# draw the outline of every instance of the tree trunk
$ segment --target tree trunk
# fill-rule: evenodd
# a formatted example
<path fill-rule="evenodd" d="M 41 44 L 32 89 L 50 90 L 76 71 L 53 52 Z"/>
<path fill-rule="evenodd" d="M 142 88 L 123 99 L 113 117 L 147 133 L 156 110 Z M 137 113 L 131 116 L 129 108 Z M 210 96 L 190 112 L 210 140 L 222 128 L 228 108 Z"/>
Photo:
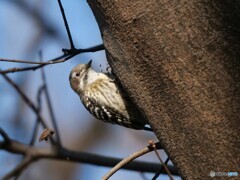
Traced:
<path fill-rule="evenodd" d="M 99 25 L 101 31 L 109 62 L 119 80 L 130 96 L 145 116 L 171 159 L 177 167 L 183 178 L 190 179 L 203 179 L 208 178 L 211 171 L 218 172 L 239 171 L 240 165 L 240 63 L 240 7 L 239 3 L 234 1 L 198 0 L 163 0 L 159 1 L 153 0 L 130 1 L 126 0 L 88 0 Z"/>

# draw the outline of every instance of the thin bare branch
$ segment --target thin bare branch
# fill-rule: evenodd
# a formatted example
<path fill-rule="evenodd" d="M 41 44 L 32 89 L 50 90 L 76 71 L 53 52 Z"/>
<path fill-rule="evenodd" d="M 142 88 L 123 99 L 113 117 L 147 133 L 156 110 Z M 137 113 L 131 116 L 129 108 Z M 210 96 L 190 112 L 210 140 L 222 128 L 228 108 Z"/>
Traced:
<path fill-rule="evenodd" d="M 14 88 L 19 94 L 25 102 L 34 112 L 40 119 L 41 120 L 44 127 L 47 128 L 47 126 L 44 119 L 43 119 L 39 113 L 39 110 L 38 109 L 34 104 L 20 88 L 17 84 L 12 81 L 7 75 L 3 74 L 2 75 L 8 83 L 14 87 Z"/>
<path fill-rule="evenodd" d="M 41 85 L 43 86 L 39 87 L 37 94 L 37 103 L 38 111 L 40 112 L 42 108 L 42 105 L 41 96 L 45 88 L 45 85 Z"/>
<path fill-rule="evenodd" d="M 0 127 L 0 133 L 4 139 L 4 143 L 9 143 L 11 141 L 6 132 Z M 1 149 L 1 145 L 0 147 Z"/>
<path fill-rule="evenodd" d="M 124 159 L 115 166 L 106 174 L 102 177 L 102 180 L 106 180 L 110 178 L 113 174 L 135 159 L 141 156 L 154 150 L 153 146 L 151 145 L 149 146 L 148 146 L 136 152 Z M 157 147 L 161 148 L 159 141 L 157 144 Z"/>
<path fill-rule="evenodd" d="M 39 125 L 39 119 L 37 118 L 33 128 L 33 134 L 29 144 L 32 146 L 34 143 L 36 139 L 38 127 Z M 41 111 L 41 104 L 42 106 L 41 99 L 41 95 L 45 87 L 45 85 L 43 85 L 38 89 L 37 96 L 37 103 L 38 101 L 37 107 L 40 114 Z"/>
<path fill-rule="evenodd" d="M 52 64 L 53 62 L 52 61 L 42 62 L 37 62 L 33 61 L 23 60 L 10 59 L 0 58 L 0 61 L 5 62 L 12 62 L 19 63 L 34 64 L 42 64 L 40 65 L 45 64 L 43 65 L 48 64 Z"/>
<path fill-rule="evenodd" d="M 20 68 L 10 68 L 6 70 L 2 70 L 1 69 L 0 74 L 4 74 L 18 72 L 33 70 L 39 69 L 40 68 L 44 66 L 49 64 L 53 64 L 52 61 L 59 61 L 57 60 L 61 61 L 63 58 L 69 56 L 64 54 L 60 56 L 51 60 L 47 61 L 49 63 L 43 64 L 41 64 L 37 66 L 33 66 Z M 24 62 L 25 61 L 19 60 L 20 61 Z"/>
<path fill-rule="evenodd" d="M 156 147 L 155 143 L 152 142 L 154 141 L 149 141 L 150 147 L 151 145 L 156 155 L 161 163 L 163 167 L 167 173 L 170 179 L 170 180 L 174 180 L 171 173 L 165 163 L 165 161 L 164 163 L 158 152 Z"/>
<path fill-rule="evenodd" d="M 39 112 L 38 108 L 34 105 L 34 104 L 20 88 L 17 84 L 12 81 L 7 75 L 3 74 L 2 75 L 7 81 L 10 85 L 12 85 L 22 98 L 24 101 L 32 110 L 36 115 L 39 121 L 40 121 L 44 128 L 47 128 L 47 125 L 45 120 L 41 115 Z M 51 142 L 54 143 L 55 143 L 54 139 L 52 138 L 50 138 Z"/>
<path fill-rule="evenodd" d="M 39 148 L 31 146 L 21 143 L 17 141 L 11 140 L 11 143 L 5 144 L 7 143 L 0 142 L 0 149 L 2 149 L 12 153 L 19 154 L 20 154 L 31 157 L 33 161 L 44 158 L 48 159 L 65 160 L 63 161 L 79 162 L 84 163 L 101 166 L 112 167 L 121 161 L 121 159 L 92 154 L 90 153 L 72 151 L 62 147 L 58 148 L 54 145 L 50 148 Z M 136 171 L 152 172 L 156 172 L 159 168 L 160 165 L 156 163 L 149 163 L 138 161 L 134 161 L 122 167 L 124 169 Z M 178 173 L 174 166 L 169 166 L 169 168 L 172 173 L 173 174 L 178 175 Z"/>
<path fill-rule="evenodd" d="M 48 88 L 46 80 L 45 71 L 44 73 L 44 68 L 41 68 L 41 74 L 43 83 L 45 88 L 44 88 L 47 104 L 51 119 L 51 121 L 53 125 L 55 132 L 56 130 L 56 135 L 57 145 L 61 146 L 61 142 L 60 135 L 58 128 L 57 122 L 54 114 L 52 105 L 50 97 Z M 40 51 L 39 55 L 40 57 L 40 61 L 42 61 L 42 54 Z"/>
<path fill-rule="evenodd" d="M 34 66 L 19 68 L 10 68 L 5 70 L 1 70 L 0 73 L 0 74 L 4 74 L 18 72 L 34 70 L 36 70 L 50 64 L 62 63 L 81 53 L 92 52 L 94 52 L 104 50 L 104 46 L 105 45 L 101 44 L 99 45 L 84 49 L 77 49 L 73 50 L 63 49 L 64 52 L 66 52 L 62 55 L 58 57 L 48 61 L 42 62 L 35 62 L 30 64 L 39 64 L 38 66 Z M 15 62 L 24 63 L 28 63 L 33 61 L 31 61 L 17 60 L 13 60 Z M 12 62 L 12 60 L 10 60 L 5 59 L 5 61 Z"/>
<path fill-rule="evenodd" d="M 64 22 L 65 26 L 68 36 L 71 48 L 71 49 L 75 49 L 74 43 L 73 42 L 70 30 L 68 24 L 65 14 L 64 9 L 62 5 L 61 0 L 58 0 L 58 2 L 61 12 Z"/>
<path fill-rule="evenodd" d="M 164 168 L 164 166 L 161 166 L 161 167 L 158 171 L 154 176 L 152 179 L 152 180 L 156 180 L 160 175 Z M 169 157 L 165 160 L 164 165 L 165 163 L 166 167 L 170 159 Z"/>
<path fill-rule="evenodd" d="M 13 177 L 20 175 L 21 172 L 26 169 L 29 164 L 30 166 L 30 162 L 31 163 L 33 159 L 29 156 L 25 156 L 23 160 L 11 171 L 9 173 L 3 177 L 3 180 L 8 180 L 12 178 Z"/>
<path fill-rule="evenodd" d="M 37 119 L 34 125 L 33 130 L 33 134 L 29 144 L 30 144 L 31 147 L 33 145 L 35 141 L 37 136 L 37 132 L 39 124 L 39 120 Z"/>

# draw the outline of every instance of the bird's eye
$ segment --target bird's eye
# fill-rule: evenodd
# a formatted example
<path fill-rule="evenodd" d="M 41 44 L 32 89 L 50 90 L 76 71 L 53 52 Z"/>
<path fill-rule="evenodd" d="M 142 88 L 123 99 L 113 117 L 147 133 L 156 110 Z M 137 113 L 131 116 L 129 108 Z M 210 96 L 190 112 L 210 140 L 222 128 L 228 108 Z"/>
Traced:
<path fill-rule="evenodd" d="M 78 73 L 77 71 L 76 76 L 79 77 L 80 75 L 79 71 Z"/>

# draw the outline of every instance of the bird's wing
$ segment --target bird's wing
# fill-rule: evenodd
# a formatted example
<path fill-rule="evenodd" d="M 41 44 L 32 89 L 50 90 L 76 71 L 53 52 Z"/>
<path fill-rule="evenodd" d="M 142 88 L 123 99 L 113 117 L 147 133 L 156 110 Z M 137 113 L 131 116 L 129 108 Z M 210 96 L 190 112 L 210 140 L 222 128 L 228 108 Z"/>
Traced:
<path fill-rule="evenodd" d="M 118 124 L 127 127 L 135 129 L 142 129 L 146 123 L 140 119 L 136 119 L 129 116 L 128 112 L 127 112 L 125 103 L 121 96 L 120 92 L 119 91 L 116 87 L 114 83 L 115 82 L 108 82 L 106 85 L 106 81 L 100 81 L 96 83 L 94 83 L 94 86 L 88 88 L 82 96 L 82 100 L 83 104 L 85 102 L 84 106 L 97 118 L 104 121 L 115 124 Z M 134 114 L 138 114 L 138 112 L 134 112 Z"/>

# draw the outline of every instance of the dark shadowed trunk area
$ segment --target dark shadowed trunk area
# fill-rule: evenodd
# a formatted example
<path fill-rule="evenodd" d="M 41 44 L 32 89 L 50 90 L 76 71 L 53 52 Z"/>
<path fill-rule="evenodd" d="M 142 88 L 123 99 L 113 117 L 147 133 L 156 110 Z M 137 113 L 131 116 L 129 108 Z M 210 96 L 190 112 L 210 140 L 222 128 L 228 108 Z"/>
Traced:
<path fill-rule="evenodd" d="M 148 120 L 171 159 L 179 170 L 183 178 L 192 179 L 206 179 L 211 171 L 218 172 L 239 171 L 240 165 L 240 62 L 240 4 L 236 1 L 196 0 L 192 1 L 184 0 L 164 0 L 160 1 L 152 0 L 133 1 L 123 0 L 119 1 L 107 0 L 88 0 L 99 25 L 106 49 L 109 62 L 115 73 L 130 96 Z"/>

